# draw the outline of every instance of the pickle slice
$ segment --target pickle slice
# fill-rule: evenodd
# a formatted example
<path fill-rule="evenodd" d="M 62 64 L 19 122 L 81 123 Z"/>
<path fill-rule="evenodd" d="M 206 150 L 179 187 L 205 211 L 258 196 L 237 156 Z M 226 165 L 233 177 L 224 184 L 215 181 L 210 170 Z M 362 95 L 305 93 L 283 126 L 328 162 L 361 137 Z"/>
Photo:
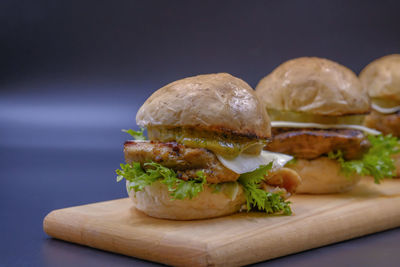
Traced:
<path fill-rule="evenodd" d="M 400 106 L 400 101 L 398 101 L 390 99 L 373 98 L 372 97 L 371 102 L 380 107 L 385 108 L 392 108 Z"/>
<path fill-rule="evenodd" d="M 334 116 L 320 115 L 289 111 L 282 111 L 271 109 L 266 109 L 272 121 L 281 121 L 300 122 L 309 123 L 332 124 L 341 124 L 358 125 L 362 125 L 365 117 L 365 115 L 354 115 Z"/>
<path fill-rule="evenodd" d="M 233 158 L 239 155 L 240 153 L 253 154 L 257 155 L 261 152 L 266 143 L 266 140 L 254 139 L 236 135 L 202 130 L 189 127 L 160 127 L 152 126 L 147 129 L 149 140 L 157 140 L 163 142 L 175 141 L 189 147 L 200 148 L 205 148 L 225 157 Z"/>

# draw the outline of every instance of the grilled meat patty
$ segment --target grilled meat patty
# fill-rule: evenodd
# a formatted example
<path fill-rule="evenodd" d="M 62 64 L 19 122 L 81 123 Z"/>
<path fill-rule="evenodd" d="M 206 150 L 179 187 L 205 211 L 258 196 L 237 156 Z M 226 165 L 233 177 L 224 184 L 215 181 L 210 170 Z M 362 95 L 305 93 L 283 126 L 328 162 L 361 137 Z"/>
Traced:
<path fill-rule="evenodd" d="M 393 136 L 400 137 L 400 111 L 397 112 L 392 114 L 382 114 L 375 111 L 372 111 L 370 115 L 367 116 L 365 120 L 365 124 L 367 127 L 376 129 L 380 131 L 384 134 L 386 135 L 388 134 L 392 134 Z"/>
<path fill-rule="evenodd" d="M 272 141 L 266 146 L 266 150 L 288 154 L 299 158 L 308 159 L 313 159 L 333 151 L 341 150 L 347 160 L 359 158 L 367 151 L 370 146 L 369 142 L 361 131 L 349 129 L 308 129 L 286 128 L 272 128 L 273 137 Z"/>
<path fill-rule="evenodd" d="M 208 183 L 217 183 L 235 181 L 238 179 L 239 175 L 222 165 L 217 158 L 214 153 L 202 148 L 190 148 L 174 142 L 169 142 L 165 143 L 152 141 L 148 142 L 127 141 L 124 145 L 125 158 L 128 163 L 135 162 L 140 162 L 141 164 L 152 161 L 161 164 L 166 167 L 170 168 L 177 172 L 179 178 L 185 180 L 197 177 L 196 172 L 202 169 L 206 175 Z"/>

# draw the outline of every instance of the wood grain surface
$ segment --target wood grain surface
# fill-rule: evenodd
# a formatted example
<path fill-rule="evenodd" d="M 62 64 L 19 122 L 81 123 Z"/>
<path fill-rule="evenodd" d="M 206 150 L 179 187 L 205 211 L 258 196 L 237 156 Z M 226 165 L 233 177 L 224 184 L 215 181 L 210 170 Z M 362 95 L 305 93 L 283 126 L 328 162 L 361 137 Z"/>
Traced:
<path fill-rule="evenodd" d="M 44 220 L 44 231 L 52 237 L 100 249 L 171 265 L 182 266 L 238 266 L 263 261 L 352 238 L 400 226 L 400 180 L 386 180 L 382 185 L 376 185 L 369 179 L 365 179 L 350 193 L 334 195 L 298 195 L 291 198 L 294 214 L 290 216 L 267 216 L 258 212 L 241 213 L 230 216 L 207 220 L 189 221 L 174 221 L 151 218 L 136 210 L 131 201 L 127 198 L 56 210 L 48 214 Z"/>

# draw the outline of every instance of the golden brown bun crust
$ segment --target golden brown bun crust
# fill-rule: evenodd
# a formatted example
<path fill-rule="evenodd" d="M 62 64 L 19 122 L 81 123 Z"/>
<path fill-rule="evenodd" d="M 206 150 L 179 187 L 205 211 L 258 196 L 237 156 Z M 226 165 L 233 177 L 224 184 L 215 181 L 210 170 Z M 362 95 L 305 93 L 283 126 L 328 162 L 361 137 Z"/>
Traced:
<path fill-rule="evenodd" d="M 360 79 L 363 85 L 367 90 L 371 98 L 377 98 L 395 100 L 400 102 L 400 54 L 394 54 L 392 55 L 388 55 L 373 61 L 369 64 L 361 71 L 360 75 Z"/>
<path fill-rule="evenodd" d="M 222 216 L 232 214 L 238 212 L 242 205 L 246 203 L 246 201 L 242 187 L 239 185 L 239 191 L 235 198 L 232 200 L 222 193 L 212 193 L 213 189 L 207 186 L 205 186 L 203 191 L 197 196 L 191 200 L 187 199 L 183 200 L 171 200 L 170 193 L 168 190 L 167 186 L 159 182 L 156 182 L 150 186 L 146 186 L 143 191 L 136 192 L 136 197 L 133 190 L 127 193 L 133 201 L 137 209 L 152 217 L 177 220 L 185 220 L 204 219 Z"/>
<path fill-rule="evenodd" d="M 298 159 L 296 163 L 288 166 L 290 168 L 297 171 L 303 181 L 297 189 L 297 193 L 321 194 L 332 193 L 339 193 L 351 190 L 360 180 L 360 176 L 354 175 L 356 176 L 347 177 L 342 173 L 340 164 L 335 160 L 330 159 L 326 157 L 322 157 L 312 160 Z"/>
<path fill-rule="evenodd" d="M 354 72 L 347 68 L 335 62 L 326 59 L 313 57 L 303 57 L 290 60 L 280 65 L 270 74 L 262 79 L 256 87 L 256 93 L 268 108 L 283 111 L 288 111 L 303 112 L 311 114 L 327 115 L 363 114 L 368 112 L 370 104 L 368 96 Z"/>
<path fill-rule="evenodd" d="M 199 127 L 207 130 L 232 132 L 232 133 L 251 137 L 266 138 L 270 138 L 270 123 L 269 118 L 263 106 L 253 90 L 246 82 L 227 73 L 200 75 L 179 80 L 169 84 L 158 90 L 151 96 L 146 101 L 139 110 L 136 117 L 137 124 L 143 127 L 154 126 L 174 126 L 181 127 L 190 126 Z"/>

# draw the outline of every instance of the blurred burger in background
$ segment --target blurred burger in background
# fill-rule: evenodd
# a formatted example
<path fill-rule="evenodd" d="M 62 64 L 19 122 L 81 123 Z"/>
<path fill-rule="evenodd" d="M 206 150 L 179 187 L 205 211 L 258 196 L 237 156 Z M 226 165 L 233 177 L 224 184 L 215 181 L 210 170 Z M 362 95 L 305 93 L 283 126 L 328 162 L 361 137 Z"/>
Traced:
<path fill-rule="evenodd" d="M 361 82 L 371 98 L 371 103 L 372 111 L 370 115 L 366 116 L 365 121 L 365 125 L 368 127 L 377 129 L 386 135 L 390 135 L 397 138 L 400 138 L 400 54 L 393 54 L 374 60 L 362 70 L 359 76 Z M 397 169 L 396 176 L 400 178 L 400 153 L 393 155 Z"/>
<path fill-rule="evenodd" d="M 148 98 L 136 114 L 136 124 L 147 129 L 149 140 L 144 140 L 142 132 L 128 131 L 136 140 L 126 141 L 124 147 L 126 164 L 121 164 L 121 169 L 117 170 L 117 180 L 126 179 L 127 190 L 137 209 L 153 217 L 181 220 L 202 219 L 231 214 L 243 209 L 255 209 L 270 213 L 291 214 L 289 203 L 285 199 L 294 193 L 301 180 L 295 171 L 282 167 L 293 157 L 262 150 L 271 136 L 269 117 L 252 88 L 245 81 L 225 73 L 194 76 L 176 81 L 161 88 Z"/>
<path fill-rule="evenodd" d="M 313 57 L 304 57 L 287 61 L 279 66 L 270 74 L 261 80 L 256 88 L 256 93 L 264 104 L 270 116 L 273 136 L 272 142 L 267 144 L 266 149 L 272 151 L 289 154 L 296 158 L 287 166 L 298 172 L 302 179 L 302 183 L 298 189 L 297 193 L 310 193 L 314 194 L 344 192 L 352 189 L 364 174 L 374 176 L 376 184 L 385 177 L 392 177 L 394 168 L 393 161 L 389 155 L 395 145 L 392 139 L 383 137 L 379 131 L 363 126 L 364 117 L 370 112 L 370 103 L 369 98 L 355 73 L 349 69 L 335 62 L 326 59 Z"/>

